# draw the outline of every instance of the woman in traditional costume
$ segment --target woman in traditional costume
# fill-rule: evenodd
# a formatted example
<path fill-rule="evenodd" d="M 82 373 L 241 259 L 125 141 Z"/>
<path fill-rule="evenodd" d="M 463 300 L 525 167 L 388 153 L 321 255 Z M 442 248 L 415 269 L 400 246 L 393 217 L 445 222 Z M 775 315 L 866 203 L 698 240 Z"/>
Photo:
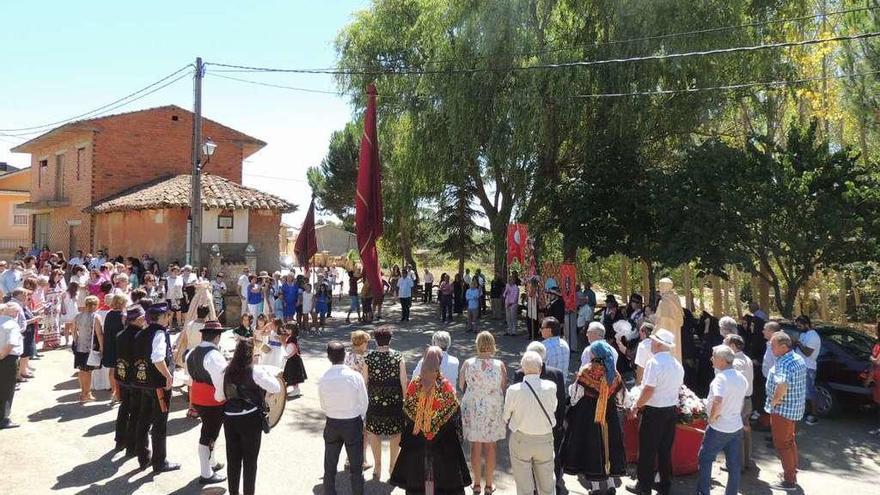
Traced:
<path fill-rule="evenodd" d="M 600 340 L 590 345 L 592 361 L 579 370 L 577 379 L 569 388 L 571 406 L 567 413 L 568 428 L 565 433 L 561 452 L 564 472 L 576 476 L 583 486 L 592 491 L 615 492 L 625 474 L 626 462 L 621 427 L 617 411 L 616 396 L 622 385 L 621 375 L 615 370 L 612 349 L 608 343 Z"/>
<path fill-rule="evenodd" d="M 472 483 L 462 446 L 462 429 L 460 407 L 456 397 L 454 385 L 440 374 L 442 351 L 439 347 L 433 346 L 428 348 L 423 361 L 421 371 L 408 385 L 404 401 L 405 422 L 400 444 L 401 451 L 389 481 L 391 485 L 404 489 L 406 494 L 464 495 L 464 488 Z"/>

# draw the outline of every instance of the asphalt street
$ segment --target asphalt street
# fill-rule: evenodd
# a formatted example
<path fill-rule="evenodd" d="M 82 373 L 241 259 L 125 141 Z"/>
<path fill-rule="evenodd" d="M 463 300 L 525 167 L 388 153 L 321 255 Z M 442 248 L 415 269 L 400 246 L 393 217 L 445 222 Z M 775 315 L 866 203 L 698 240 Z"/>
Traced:
<path fill-rule="evenodd" d="M 112 452 L 116 408 L 109 406 L 109 392 L 97 392 L 98 401 L 83 405 L 78 402 L 78 386 L 73 374 L 73 357 L 68 349 L 46 351 L 42 360 L 35 362 L 36 378 L 22 385 L 14 401 L 12 416 L 22 427 L 0 432 L 0 495 L 70 494 L 173 494 L 226 493 L 226 484 L 204 488 L 198 484 L 197 446 L 200 421 L 185 418 L 186 401 L 178 395 L 174 397 L 168 425 L 169 460 L 182 463 L 180 471 L 158 475 L 138 470 L 137 461 Z M 300 339 L 309 380 L 301 386 L 302 397 L 289 401 L 281 423 L 262 439 L 257 486 L 257 493 L 288 494 L 322 494 L 324 418 L 317 399 L 316 381 L 330 365 L 323 352 L 329 339 L 348 340 L 349 333 L 360 326 L 344 324 L 343 303 L 334 301 L 334 315 L 323 334 Z M 857 412 L 823 420 L 816 426 L 798 426 L 802 493 L 851 495 L 878 493 L 876 484 L 880 478 L 880 439 L 867 434 L 877 421 L 872 413 Z M 445 326 L 453 335 L 452 354 L 464 359 L 474 354 L 473 335 L 466 333 L 463 321 L 447 326 L 440 325 L 436 305 L 414 304 L 412 321 L 397 327 L 391 347 L 405 353 L 410 373 L 432 332 Z M 760 470 L 744 475 L 740 492 L 751 495 L 773 494 L 768 486 L 782 469 L 766 439 L 770 433 L 755 432 L 755 459 Z M 511 375 L 527 342 L 524 336 L 504 337 L 501 321 L 483 323 L 484 327 L 494 329 L 499 347 L 498 357 L 508 364 Z M 496 482 L 497 494 L 515 494 L 505 440 L 498 443 L 499 461 Z M 403 493 L 382 482 L 388 478 L 387 443 L 382 481 L 371 481 L 372 471 L 365 472 L 368 494 Z M 674 493 L 695 493 L 696 475 L 675 479 Z M 721 471 L 723 454 L 714 465 L 715 493 L 722 493 L 727 474 Z M 350 494 L 347 472 L 337 473 L 339 494 Z M 574 477 L 566 476 L 566 483 L 572 494 L 587 494 Z M 399 306 L 395 305 L 387 311 L 388 322 L 397 322 Z M 218 460 L 225 460 L 223 434 L 217 444 Z"/>

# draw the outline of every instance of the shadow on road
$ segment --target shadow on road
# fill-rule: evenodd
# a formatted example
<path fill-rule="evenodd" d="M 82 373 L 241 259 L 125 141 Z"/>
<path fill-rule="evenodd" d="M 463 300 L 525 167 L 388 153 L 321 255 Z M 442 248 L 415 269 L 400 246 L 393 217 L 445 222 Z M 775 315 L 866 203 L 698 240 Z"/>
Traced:
<path fill-rule="evenodd" d="M 110 451 L 99 458 L 95 460 L 75 467 L 67 473 L 62 474 L 57 478 L 56 483 L 52 488 L 56 490 L 66 488 L 87 486 L 112 477 L 116 474 L 121 466 L 125 462 L 125 458 L 121 456 L 114 460 L 113 458 L 116 452 Z"/>
<path fill-rule="evenodd" d="M 393 492 L 394 487 L 386 483 L 370 479 L 365 482 L 364 491 L 364 495 L 389 495 Z M 350 494 L 352 493 L 349 475 L 348 472 L 338 472 L 335 485 L 337 492 L 341 495 Z M 313 495 L 320 495 L 325 494 L 322 483 L 314 486 L 312 490 Z"/>

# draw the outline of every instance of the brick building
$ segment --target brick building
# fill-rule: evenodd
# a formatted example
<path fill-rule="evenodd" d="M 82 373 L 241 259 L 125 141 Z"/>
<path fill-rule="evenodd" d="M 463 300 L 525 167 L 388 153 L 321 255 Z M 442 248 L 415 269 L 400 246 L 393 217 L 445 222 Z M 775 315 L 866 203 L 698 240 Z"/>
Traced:
<path fill-rule="evenodd" d="M 190 185 L 179 177 L 191 173 L 193 113 L 171 105 L 65 124 L 13 148 L 12 152 L 31 153 L 30 183 L 31 201 L 20 206 L 31 210 L 31 237 L 34 243 L 65 252 L 108 250 L 111 255 L 141 255 L 145 250 L 164 263 L 185 259 L 188 206 Z M 202 135 L 212 139 L 218 146 L 207 166 L 203 190 L 203 247 L 206 251 L 217 243 L 228 257 L 235 258 L 252 240 L 258 252 L 258 265 L 277 266 L 280 214 L 295 208 L 282 200 L 241 186 L 243 160 L 265 146 L 264 142 L 211 120 L 203 119 Z M 150 232 L 163 234 L 148 238 Z"/>

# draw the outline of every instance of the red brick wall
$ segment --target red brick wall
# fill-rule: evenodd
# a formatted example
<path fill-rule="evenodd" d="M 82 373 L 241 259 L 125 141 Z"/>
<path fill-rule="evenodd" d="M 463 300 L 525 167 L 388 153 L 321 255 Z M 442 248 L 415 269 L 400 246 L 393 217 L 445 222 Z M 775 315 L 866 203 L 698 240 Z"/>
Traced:
<path fill-rule="evenodd" d="M 164 210 L 149 210 L 117 212 L 95 215 L 95 248 L 105 248 L 113 258 L 118 255 L 139 257 L 143 254 L 149 253 L 164 266 L 172 261 L 185 262 L 186 248 L 186 230 L 188 211 L 184 209 L 168 209 Z"/>
<path fill-rule="evenodd" d="M 262 211 L 251 211 L 249 218 L 249 243 L 256 249 L 258 270 L 265 270 L 271 273 L 280 268 L 279 259 L 279 232 L 281 219 L 281 215 L 276 212 Z"/>

